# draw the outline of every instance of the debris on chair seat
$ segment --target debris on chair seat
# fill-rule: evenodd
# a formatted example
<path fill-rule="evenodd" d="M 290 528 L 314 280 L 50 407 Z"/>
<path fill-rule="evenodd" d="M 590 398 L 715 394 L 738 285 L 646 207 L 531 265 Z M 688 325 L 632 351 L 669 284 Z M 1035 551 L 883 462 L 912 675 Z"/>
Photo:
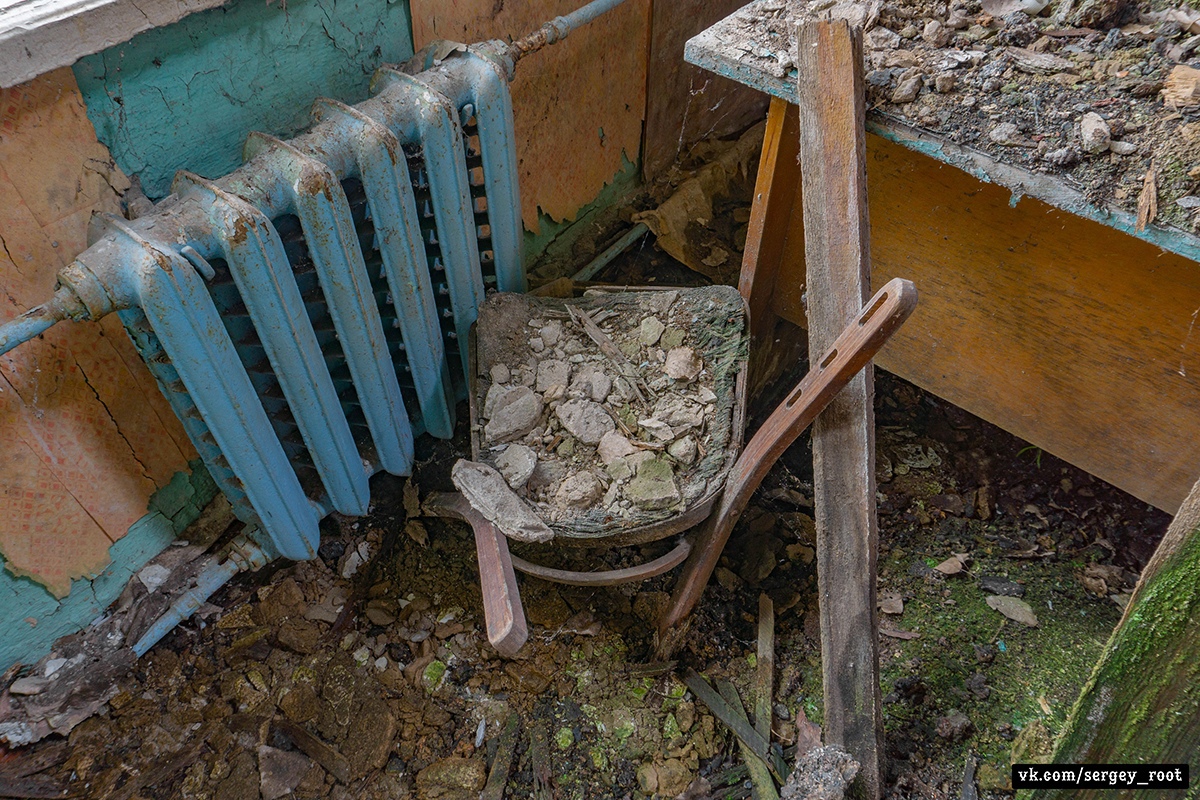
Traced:
<path fill-rule="evenodd" d="M 619 524 L 628 527 L 660 522 L 690 507 L 722 486 L 735 436 L 736 378 L 745 362 L 744 304 L 732 287 L 706 287 L 697 289 L 589 292 L 584 298 L 564 300 L 503 293 L 492 295 L 481 308 L 477 326 L 475 399 L 479 461 L 504 477 L 487 492 L 517 498 L 545 523 L 566 533 L 596 534 Z M 491 515 L 473 500 L 472 504 L 491 519 Z"/>

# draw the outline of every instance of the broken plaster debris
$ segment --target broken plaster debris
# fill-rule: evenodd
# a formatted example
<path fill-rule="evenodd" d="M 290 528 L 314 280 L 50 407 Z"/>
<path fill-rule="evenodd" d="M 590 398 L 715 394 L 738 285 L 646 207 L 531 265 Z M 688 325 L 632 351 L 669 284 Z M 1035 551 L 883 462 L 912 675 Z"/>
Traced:
<path fill-rule="evenodd" d="M 1090 205 L 1137 214 L 1144 176 L 1153 161 L 1160 166 L 1161 215 L 1150 220 L 1195 234 L 1200 228 L 1200 213 L 1176 201 L 1195 194 L 1195 180 L 1188 175 L 1198 164 L 1196 108 L 1200 107 L 1200 12 L 1184 2 L 1161 3 L 1144 0 L 957 0 L 951 3 L 917 0 L 878 3 L 818 0 L 760 0 L 745 7 L 697 38 L 703 58 L 736 65 L 747 74 L 761 74 L 766 82 L 794 81 L 794 27 L 800 17 L 816 13 L 844 18 L 864 27 L 864 52 L 868 108 L 877 121 L 907 125 L 939 139 L 982 151 L 992 158 L 1037 173 L 1061 174 L 1066 185 L 1078 189 Z"/>
<path fill-rule="evenodd" d="M 744 313 L 740 298 L 729 286 L 700 289 L 595 294 L 576 302 L 498 293 L 480 309 L 477 402 L 481 413 L 477 460 L 499 471 L 504 489 L 558 532 L 596 532 L 619 525 L 659 521 L 683 510 L 718 487 L 730 460 L 736 375 L 744 361 Z M 508 423 L 514 403 L 531 412 L 516 426 Z"/>

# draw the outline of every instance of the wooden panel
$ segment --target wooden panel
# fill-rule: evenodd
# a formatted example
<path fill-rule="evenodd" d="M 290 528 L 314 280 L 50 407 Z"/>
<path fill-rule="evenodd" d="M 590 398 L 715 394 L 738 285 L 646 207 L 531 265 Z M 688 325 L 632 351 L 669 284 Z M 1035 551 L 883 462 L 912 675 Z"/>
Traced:
<path fill-rule="evenodd" d="M 1009 192 L 883 139 L 868 136 L 868 182 L 875 284 L 897 276 L 913 279 L 922 295 L 918 310 L 877 359 L 879 365 L 1170 513 L 1178 509 L 1200 469 L 1200 265 L 1117 231 L 1026 198 L 1011 206 Z M 794 247 L 788 246 L 774 291 L 775 312 L 788 320 L 803 323 L 804 262 Z M 794 207 L 788 241 L 802 224 L 799 204 Z"/>
<path fill-rule="evenodd" d="M 745 0 L 655 0 L 653 4 L 649 61 L 645 145 L 643 156 L 643 173 L 647 180 L 654 178 L 670 167 L 686 147 L 709 137 L 723 137 L 741 130 L 765 114 L 768 98 L 758 91 L 686 63 L 683 54 L 686 41 L 745 4 Z"/>
<path fill-rule="evenodd" d="M 539 211 L 556 221 L 573 219 L 580 208 L 592 201 L 621 168 L 624 161 L 636 162 L 639 156 L 642 124 L 646 103 L 646 67 L 649 42 L 649 0 L 631 0 L 574 32 L 565 40 L 521 60 L 512 86 L 524 228 L 535 233 L 539 230 Z M 417 49 L 438 38 L 464 42 L 516 38 L 538 28 L 543 22 L 581 6 L 579 0 L 504 0 L 412 0 L 413 35 Z"/>
<path fill-rule="evenodd" d="M 150 496 L 196 455 L 115 317 L 96 324 L 65 323 L 0 358 L 0 482 L 0 548 L 9 571 L 42 582 L 58 597 L 69 591 L 71 579 L 93 575 L 108 562 L 107 547 L 146 513 Z M 85 247 L 87 221 L 94 210 L 119 212 L 118 191 L 126 182 L 94 135 L 70 70 L 65 68 L 0 94 L 0 217 L 0 321 L 8 320 L 52 294 L 57 270 Z"/>

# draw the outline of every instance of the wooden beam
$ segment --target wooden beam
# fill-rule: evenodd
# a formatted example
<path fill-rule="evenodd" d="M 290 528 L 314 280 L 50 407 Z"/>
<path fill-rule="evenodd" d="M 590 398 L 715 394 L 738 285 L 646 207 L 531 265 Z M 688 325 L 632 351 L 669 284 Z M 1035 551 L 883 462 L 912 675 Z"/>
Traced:
<path fill-rule="evenodd" d="M 868 799 L 882 796 L 882 721 L 876 628 L 876 595 L 877 523 L 875 509 L 873 395 L 872 366 L 868 364 L 813 423 L 815 506 L 826 742 L 842 745 L 861 765 L 862 786 Z M 862 34 L 843 20 L 814 20 L 801 23 L 797 30 L 798 86 L 810 359 L 818 359 L 861 308 L 870 292 L 870 257 L 866 183 L 865 95 L 862 70 Z"/>
<path fill-rule="evenodd" d="M 799 238 L 790 236 L 792 211 L 800 192 L 801 174 L 798 160 L 799 138 L 799 124 L 795 108 L 778 99 L 773 98 L 770 106 L 759 165 L 739 280 L 739 290 L 749 306 L 751 336 L 760 340 L 774 331 L 776 316 L 772 304 L 772 297 L 785 252 L 801 252 L 803 248 L 803 226 L 798 227 Z M 770 342 L 759 341 L 752 344 L 752 354 L 768 350 Z"/>
<path fill-rule="evenodd" d="M 1062 734 L 1052 763 L 1188 764 L 1194 793 L 1200 765 L 1200 636 L 1200 585 L 1195 578 L 1200 568 L 1200 483 L 1195 484 L 1146 568 L 1093 674 L 1076 702 Z M 1037 793 L 1049 800 L 1108 797 L 1111 791 L 1074 790 Z M 1130 795 L 1136 798 L 1161 797 L 1177 793 L 1135 788 Z"/>

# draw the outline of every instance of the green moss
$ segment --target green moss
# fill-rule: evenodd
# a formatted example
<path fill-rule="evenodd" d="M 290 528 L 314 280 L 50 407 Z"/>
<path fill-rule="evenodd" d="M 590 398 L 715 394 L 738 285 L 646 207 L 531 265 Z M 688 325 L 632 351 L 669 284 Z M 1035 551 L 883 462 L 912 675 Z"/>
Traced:
<path fill-rule="evenodd" d="M 555 735 L 555 742 L 558 747 L 563 750 L 569 749 L 575 743 L 574 733 L 569 727 L 564 727 L 559 729 Z"/>
<path fill-rule="evenodd" d="M 423 684 L 428 692 L 433 692 L 440 687 L 444 678 L 447 668 L 445 663 L 438 660 L 433 660 L 425 669 L 422 675 Z"/>

